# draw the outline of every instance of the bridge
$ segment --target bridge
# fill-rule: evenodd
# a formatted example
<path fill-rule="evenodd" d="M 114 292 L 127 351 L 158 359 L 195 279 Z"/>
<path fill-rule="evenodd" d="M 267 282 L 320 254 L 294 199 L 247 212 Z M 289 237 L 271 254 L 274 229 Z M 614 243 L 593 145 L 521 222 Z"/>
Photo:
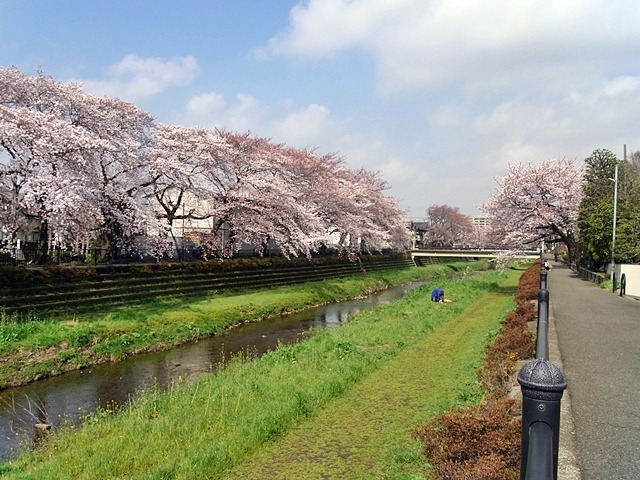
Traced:
<path fill-rule="evenodd" d="M 425 248 L 423 249 L 415 249 L 411 250 L 411 256 L 414 264 L 419 266 L 425 264 L 440 263 L 452 260 L 476 260 L 482 258 L 495 258 L 501 255 L 511 255 L 516 258 L 533 259 L 541 258 L 539 250 L 524 250 L 486 249 L 453 249 L 431 248 Z"/>

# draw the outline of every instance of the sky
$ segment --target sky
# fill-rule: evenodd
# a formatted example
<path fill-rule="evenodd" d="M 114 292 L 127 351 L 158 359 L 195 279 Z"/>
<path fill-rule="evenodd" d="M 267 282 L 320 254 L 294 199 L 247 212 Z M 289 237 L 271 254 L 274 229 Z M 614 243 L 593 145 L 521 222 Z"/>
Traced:
<path fill-rule="evenodd" d="M 548 159 L 585 159 L 596 149 L 608 149 L 622 158 L 625 144 L 628 152 L 640 150 L 640 2 L 606 0 L 36 0 L 0 0 L 0 68 L 13 66 L 34 76 L 39 70 L 59 81 L 81 83 L 87 92 L 114 97 L 134 103 L 154 116 L 161 123 L 247 132 L 298 148 L 311 147 L 343 157 L 349 166 L 380 172 L 409 219 L 422 220 L 431 205 L 448 204 L 471 216 L 481 214 L 479 207 L 496 189 L 495 177 L 506 175 L 509 164 L 536 164 Z"/>

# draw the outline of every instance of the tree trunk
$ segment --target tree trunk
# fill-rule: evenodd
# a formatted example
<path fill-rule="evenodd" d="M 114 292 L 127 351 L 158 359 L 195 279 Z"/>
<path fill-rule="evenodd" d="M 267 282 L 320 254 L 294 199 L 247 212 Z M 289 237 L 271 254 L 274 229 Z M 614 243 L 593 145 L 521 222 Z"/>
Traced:
<path fill-rule="evenodd" d="M 567 248 L 568 254 L 568 263 L 571 268 L 575 263 L 576 261 L 576 244 L 575 240 L 572 235 L 565 237 L 565 242 L 564 242 Z"/>
<path fill-rule="evenodd" d="M 42 219 L 40 226 L 40 230 L 38 240 L 37 248 L 37 252 L 40 252 L 40 256 L 37 262 L 42 265 L 48 263 L 49 257 L 49 235 L 48 222 L 46 219 Z"/>

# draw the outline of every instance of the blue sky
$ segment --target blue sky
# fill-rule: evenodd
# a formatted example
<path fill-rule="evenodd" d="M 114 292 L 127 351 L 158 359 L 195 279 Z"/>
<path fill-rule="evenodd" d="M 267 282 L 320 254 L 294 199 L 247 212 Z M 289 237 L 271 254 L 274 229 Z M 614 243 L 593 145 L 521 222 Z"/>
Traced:
<path fill-rule="evenodd" d="M 223 128 L 272 138 L 274 142 L 300 147 L 311 146 L 343 156 L 351 167 L 380 171 L 409 217 L 421 219 L 430 205 L 446 203 L 474 216 L 478 207 L 495 189 L 495 176 L 505 175 L 508 164 L 535 163 L 554 158 L 585 158 L 596 148 L 607 148 L 621 157 L 624 143 L 630 152 L 640 148 L 640 1 L 551 0 L 210 0 L 152 1 L 120 0 L 0 0 L 0 67 L 14 66 L 31 75 L 39 68 L 57 80 L 81 82 L 88 92 L 118 97 L 137 104 L 163 123 Z"/>

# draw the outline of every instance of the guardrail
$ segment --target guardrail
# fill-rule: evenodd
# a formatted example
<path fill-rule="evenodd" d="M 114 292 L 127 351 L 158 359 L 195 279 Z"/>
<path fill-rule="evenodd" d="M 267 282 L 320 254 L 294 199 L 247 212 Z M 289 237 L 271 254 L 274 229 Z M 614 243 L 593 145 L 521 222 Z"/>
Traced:
<path fill-rule="evenodd" d="M 429 247 L 431 248 L 415 248 L 411 250 L 411 254 L 412 258 L 416 264 L 423 258 L 454 258 L 458 257 L 469 258 L 495 258 L 501 255 L 510 255 L 515 258 L 534 259 L 539 257 L 539 251 L 517 251 L 489 249 L 454 249 Z"/>
<path fill-rule="evenodd" d="M 581 279 L 582 278 L 588 280 L 594 283 L 599 284 L 603 283 L 606 279 L 606 274 L 599 272 L 594 272 L 582 267 L 577 267 L 577 272 Z"/>
<path fill-rule="evenodd" d="M 601 272 L 594 272 L 578 266 L 577 271 L 580 277 L 587 280 L 600 285 L 607 279 L 607 275 Z M 611 290 L 614 294 L 619 291 L 619 296 L 624 297 L 626 294 L 626 274 L 622 273 L 619 280 L 618 280 L 615 269 L 610 276 L 612 284 Z"/>
<path fill-rule="evenodd" d="M 518 381 L 521 385 L 522 397 L 521 465 L 520 480 L 557 480 L 561 398 L 567 386 L 562 370 L 548 359 L 549 292 L 547 288 L 547 277 L 548 273 L 541 261 L 540 288 L 538 294 L 538 307 L 536 353 L 536 359 L 524 365 L 518 374 Z"/>

